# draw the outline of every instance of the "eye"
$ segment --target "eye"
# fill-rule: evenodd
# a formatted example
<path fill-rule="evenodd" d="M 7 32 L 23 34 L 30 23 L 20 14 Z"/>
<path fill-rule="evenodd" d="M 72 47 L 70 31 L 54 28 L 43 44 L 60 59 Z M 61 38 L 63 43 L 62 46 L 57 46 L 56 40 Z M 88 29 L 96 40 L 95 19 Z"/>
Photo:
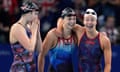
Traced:
<path fill-rule="evenodd" d="M 89 18 L 86 18 L 85 21 L 89 21 Z"/>
<path fill-rule="evenodd" d="M 94 12 L 88 12 L 90 11 L 86 12 L 86 14 L 90 14 L 95 15 L 97 14 Z"/>
<path fill-rule="evenodd" d="M 73 17 L 73 20 L 76 20 L 76 17 Z"/>
<path fill-rule="evenodd" d="M 90 14 L 90 12 L 86 12 L 86 14 Z"/>
<path fill-rule="evenodd" d="M 94 15 L 95 15 L 95 12 L 90 12 Z"/>
<path fill-rule="evenodd" d="M 71 16 L 70 18 L 69 16 L 68 20 L 72 20 Z"/>

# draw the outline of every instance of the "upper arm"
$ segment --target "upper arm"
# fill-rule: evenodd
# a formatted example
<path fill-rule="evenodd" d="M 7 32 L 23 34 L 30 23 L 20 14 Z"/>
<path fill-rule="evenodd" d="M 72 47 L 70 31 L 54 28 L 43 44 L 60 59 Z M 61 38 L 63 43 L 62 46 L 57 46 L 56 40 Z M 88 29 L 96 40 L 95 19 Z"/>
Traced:
<path fill-rule="evenodd" d="M 85 30 L 85 28 L 78 24 L 75 24 L 75 28 L 74 26 L 73 30 L 75 33 L 77 37 L 78 45 L 80 40 L 80 39 Z"/>
<path fill-rule="evenodd" d="M 59 19 L 58 17 L 57 24 L 57 30 L 61 32 L 62 30 L 63 23 L 63 19 L 60 17 Z"/>
<path fill-rule="evenodd" d="M 43 42 L 42 48 L 42 52 L 41 52 L 43 55 L 44 57 L 46 55 L 50 48 L 51 49 L 53 47 L 55 39 L 55 33 L 54 35 L 53 31 L 49 31 L 46 36 Z"/>
<path fill-rule="evenodd" d="M 26 33 L 25 29 L 21 26 L 16 26 L 18 27 L 14 27 L 13 31 L 13 35 L 15 38 L 23 47 L 28 49 L 30 45 L 30 41 L 29 38 Z"/>
<path fill-rule="evenodd" d="M 75 24 L 74 28 L 76 29 L 80 29 L 82 26 L 78 24 Z"/>
<path fill-rule="evenodd" d="M 108 37 L 106 36 L 104 36 L 103 40 L 102 44 L 103 42 L 103 49 L 105 62 L 106 65 L 109 64 L 111 65 L 111 61 L 112 57 L 110 56 L 112 56 L 111 43 Z"/>
<path fill-rule="evenodd" d="M 74 32 L 80 32 L 84 30 L 85 28 L 78 24 L 75 24 L 74 28 L 73 29 Z"/>

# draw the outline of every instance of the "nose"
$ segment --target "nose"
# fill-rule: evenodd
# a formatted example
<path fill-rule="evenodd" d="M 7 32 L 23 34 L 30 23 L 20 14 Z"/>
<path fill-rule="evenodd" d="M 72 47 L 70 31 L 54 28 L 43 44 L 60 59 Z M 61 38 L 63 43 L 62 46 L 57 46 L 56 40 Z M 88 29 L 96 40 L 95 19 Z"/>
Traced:
<path fill-rule="evenodd" d="M 76 20 L 71 20 L 70 22 L 73 24 L 77 23 L 76 22 Z"/>
<path fill-rule="evenodd" d="M 91 24 L 93 22 L 90 20 L 86 23 Z"/>

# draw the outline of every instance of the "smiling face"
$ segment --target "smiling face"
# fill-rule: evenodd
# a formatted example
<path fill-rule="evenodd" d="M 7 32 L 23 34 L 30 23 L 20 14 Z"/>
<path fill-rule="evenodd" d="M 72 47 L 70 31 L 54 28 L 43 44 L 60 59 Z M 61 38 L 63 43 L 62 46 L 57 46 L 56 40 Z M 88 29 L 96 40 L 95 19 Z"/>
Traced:
<path fill-rule="evenodd" d="M 91 9 L 89 9 L 85 12 L 84 17 L 84 21 L 83 22 L 86 28 L 91 29 L 95 28 L 97 23 L 97 15 L 95 11 Z"/>
<path fill-rule="evenodd" d="M 97 22 L 96 18 L 90 15 L 89 15 L 85 17 L 84 18 L 84 23 L 85 27 L 86 27 L 90 29 L 94 28 L 95 27 L 96 27 Z"/>
<path fill-rule="evenodd" d="M 63 27 L 68 29 L 72 29 L 76 23 L 76 16 L 75 15 L 71 15 L 69 16 L 65 16 L 63 20 L 64 22 Z"/>

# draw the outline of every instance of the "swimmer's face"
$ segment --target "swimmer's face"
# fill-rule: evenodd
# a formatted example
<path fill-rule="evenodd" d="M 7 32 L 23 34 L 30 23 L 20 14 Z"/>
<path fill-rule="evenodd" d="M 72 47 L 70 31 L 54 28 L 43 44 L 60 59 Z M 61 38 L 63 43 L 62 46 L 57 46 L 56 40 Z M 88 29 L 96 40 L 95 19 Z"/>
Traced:
<path fill-rule="evenodd" d="M 64 17 L 63 21 L 64 21 L 63 27 L 65 27 L 71 29 L 73 28 L 76 23 L 76 16 L 75 15 L 72 15 Z"/>
<path fill-rule="evenodd" d="M 39 12 L 37 11 L 31 11 L 33 12 L 29 12 L 27 16 L 27 20 L 29 21 L 33 21 L 34 19 L 38 18 L 38 16 Z"/>
<path fill-rule="evenodd" d="M 39 12 L 37 11 L 32 11 L 32 17 L 34 18 L 38 18 Z"/>
<path fill-rule="evenodd" d="M 86 28 L 92 29 L 96 27 L 97 21 L 97 16 L 96 12 L 92 9 L 87 9 L 84 15 L 84 17 L 83 24 L 84 24 Z"/>
<path fill-rule="evenodd" d="M 86 27 L 90 29 L 95 27 L 97 23 L 97 19 L 93 16 L 91 15 L 86 16 L 84 18 L 84 22 L 83 20 L 85 27 Z"/>

